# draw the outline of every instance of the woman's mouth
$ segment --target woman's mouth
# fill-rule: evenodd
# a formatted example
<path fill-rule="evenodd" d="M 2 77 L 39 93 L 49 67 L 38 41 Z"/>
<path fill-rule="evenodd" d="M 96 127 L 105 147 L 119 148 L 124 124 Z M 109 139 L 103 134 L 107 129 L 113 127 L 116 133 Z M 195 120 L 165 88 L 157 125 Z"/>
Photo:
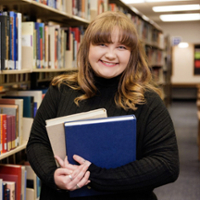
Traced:
<path fill-rule="evenodd" d="M 101 60 L 100 61 L 101 63 L 106 66 L 113 67 L 111 66 L 115 66 L 119 63 L 109 62 Z"/>

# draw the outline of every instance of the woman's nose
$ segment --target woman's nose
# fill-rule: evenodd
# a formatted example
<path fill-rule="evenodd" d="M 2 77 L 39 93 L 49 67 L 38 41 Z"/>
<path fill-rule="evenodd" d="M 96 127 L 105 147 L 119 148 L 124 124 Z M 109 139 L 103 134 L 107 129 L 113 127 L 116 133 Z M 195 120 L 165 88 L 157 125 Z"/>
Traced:
<path fill-rule="evenodd" d="M 111 59 L 112 59 L 112 60 L 116 58 L 116 54 L 115 49 L 109 48 L 108 47 L 106 54 L 105 53 L 106 58 Z"/>

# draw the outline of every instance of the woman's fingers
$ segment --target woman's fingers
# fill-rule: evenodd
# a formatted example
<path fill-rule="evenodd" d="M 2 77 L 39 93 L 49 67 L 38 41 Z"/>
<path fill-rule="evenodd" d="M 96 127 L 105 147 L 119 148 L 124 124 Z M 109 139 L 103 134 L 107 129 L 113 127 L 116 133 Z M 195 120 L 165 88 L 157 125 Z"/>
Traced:
<path fill-rule="evenodd" d="M 91 172 L 87 171 L 88 167 L 87 165 L 80 165 L 78 169 L 74 171 L 71 175 L 73 178 L 73 179 L 69 185 L 71 191 L 77 189 L 78 189 L 86 185 L 90 182 L 89 179 L 90 173 Z M 77 185 L 78 183 L 78 187 Z"/>
<path fill-rule="evenodd" d="M 83 157 L 76 155 L 75 156 L 74 154 L 73 159 L 76 161 L 80 164 L 85 164 L 89 166 L 91 163 L 92 162 L 88 162 L 90 161 L 84 159 Z"/>
<path fill-rule="evenodd" d="M 60 166 L 63 167 L 64 166 L 64 162 L 59 156 L 55 155 L 54 157 Z"/>
<path fill-rule="evenodd" d="M 54 175 L 54 179 L 55 183 L 58 187 L 58 188 L 63 189 L 67 189 L 67 185 L 71 182 L 71 178 L 69 176 L 70 173 L 71 175 L 72 171 L 65 168 L 59 168 L 55 171 Z"/>
<path fill-rule="evenodd" d="M 55 156 L 55 158 L 59 164 L 60 164 L 61 168 L 59 168 L 55 171 L 54 176 L 55 182 L 56 184 L 59 188 L 68 190 L 72 191 L 76 189 L 78 189 L 88 184 L 90 181 L 89 179 L 90 173 L 91 172 L 87 171 L 91 163 L 83 158 L 77 155 L 74 155 L 74 159 L 81 165 L 72 165 L 68 163 L 67 156 L 63 161 L 59 156 Z"/>
<path fill-rule="evenodd" d="M 56 160 L 60 166 L 60 167 L 67 168 L 70 170 L 72 170 L 72 171 L 76 170 L 78 166 L 76 165 L 69 164 L 67 156 L 66 156 L 64 160 L 63 160 L 58 156 L 56 155 L 54 156 Z"/>
<path fill-rule="evenodd" d="M 89 182 L 90 184 L 90 180 L 88 180 L 90 175 L 90 173 L 91 172 L 87 171 L 84 176 L 85 177 L 81 177 L 83 178 L 76 184 L 75 189 L 79 189 L 88 184 Z M 77 186 L 78 184 L 78 188 Z"/>

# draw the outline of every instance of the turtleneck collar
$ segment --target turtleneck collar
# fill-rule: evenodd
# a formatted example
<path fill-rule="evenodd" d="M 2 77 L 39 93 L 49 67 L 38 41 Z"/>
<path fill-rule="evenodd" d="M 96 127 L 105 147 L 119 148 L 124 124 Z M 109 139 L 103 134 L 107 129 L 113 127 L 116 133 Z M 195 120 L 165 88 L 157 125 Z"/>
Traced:
<path fill-rule="evenodd" d="M 121 74 L 115 77 L 108 79 L 98 76 L 95 74 L 94 73 L 94 77 L 95 85 L 98 86 L 105 86 L 103 87 L 107 86 L 105 87 L 113 86 L 117 86 L 119 82 L 121 75 Z"/>

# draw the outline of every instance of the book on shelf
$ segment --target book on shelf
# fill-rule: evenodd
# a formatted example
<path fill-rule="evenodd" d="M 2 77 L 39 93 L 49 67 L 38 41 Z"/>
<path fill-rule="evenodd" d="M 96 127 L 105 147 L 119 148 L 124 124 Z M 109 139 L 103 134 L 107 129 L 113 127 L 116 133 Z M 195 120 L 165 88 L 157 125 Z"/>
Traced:
<path fill-rule="evenodd" d="M 16 137 L 15 116 L 13 115 L 0 114 L 0 128 L 1 132 L 0 137 L 1 135 L 0 142 L 0 146 L 1 154 L 2 154 L 15 148 L 16 146 Z"/>
<path fill-rule="evenodd" d="M 2 200 L 3 192 L 3 179 L 0 178 L 0 192 L 1 196 L 0 194 L 0 200 Z"/>
<path fill-rule="evenodd" d="M 21 200 L 21 188 L 22 174 L 21 165 L 4 164 L 0 165 L 0 178 L 4 180 L 5 181 L 14 181 L 15 183 L 16 188 L 15 190 L 15 194 L 16 200 Z"/>
<path fill-rule="evenodd" d="M 16 69 L 17 53 L 18 46 L 17 41 L 17 13 L 13 11 L 9 11 L 8 13 L 10 18 L 10 47 L 10 56 L 8 69 L 12 69 L 12 70 Z"/>
<path fill-rule="evenodd" d="M 26 199 L 29 200 L 35 200 L 35 190 L 31 188 L 26 188 Z"/>
<path fill-rule="evenodd" d="M 104 11 L 107 11 L 108 9 L 108 0 L 90 0 L 90 6 L 89 4 L 90 10 L 90 19 L 92 20 L 98 15 Z"/>
<path fill-rule="evenodd" d="M 36 101 L 37 105 L 37 107 L 38 109 L 42 101 L 42 91 L 40 90 L 20 90 L 18 91 L 10 91 L 6 92 L 6 95 L 13 96 L 17 96 L 15 95 L 20 96 L 33 96 L 34 100 L 35 103 Z"/>
<path fill-rule="evenodd" d="M 5 114 L 0 114 L 0 152 L 1 154 L 6 152 L 8 151 L 7 138 L 7 115 Z"/>
<path fill-rule="evenodd" d="M 71 66 L 73 62 L 73 34 L 71 32 L 71 27 L 62 27 L 62 29 L 64 32 L 64 43 L 62 44 L 65 44 L 64 53 L 64 68 L 69 68 L 73 67 Z"/>
<path fill-rule="evenodd" d="M 22 99 L 23 101 L 23 117 L 28 117 L 33 118 L 33 111 L 34 101 L 34 97 L 32 96 L 17 96 L 19 95 L 15 96 L 15 95 L 10 96 L 6 95 L 7 96 L 2 96 L 2 98 L 18 99 Z"/>
<path fill-rule="evenodd" d="M 18 120 L 18 125 L 19 141 L 19 145 L 23 144 L 22 143 L 22 130 L 23 126 L 22 122 L 23 114 L 23 100 L 21 99 L 12 99 L 0 98 L 0 104 L 16 105 L 18 105 L 18 115 L 19 113 Z"/>
<path fill-rule="evenodd" d="M 7 184 L 7 188 L 10 190 L 9 195 L 9 199 L 11 200 L 15 200 L 15 182 L 13 181 L 2 181 Z"/>
<path fill-rule="evenodd" d="M 27 172 L 25 166 L 21 165 L 21 173 L 22 171 L 21 178 L 21 200 L 27 199 L 26 198 L 26 193 L 27 179 Z"/>
<path fill-rule="evenodd" d="M 9 199 L 10 195 L 10 190 L 7 186 L 7 183 L 3 181 L 2 186 L 2 199 L 5 200 Z"/>
<path fill-rule="evenodd" d="M 64 122 L 68 121 L 72 121 L 85 119 L 98 118 L 102 118 L 107 117 L 107 113 L 106 109 L 102 108 L 97 109 L 86 112 L 84 112 L 76 114 L 60 117 L 47 120 L 46 121 L 46 128 L 47 132 L 52 148 L 54 155 L 58 155 L 61 159 L 64 159 L 66 155 L 65 132 L 64 134 Z"/>
<path fill-rule="evenodd" d="M 1 28 L 0 26 L 1 38 L 1 54 L 0 56 L 1 60 L 0 67 L 1 65 L 1 70 L 3 70 L 7 69 L 8 65 L 8 61 L 9 57 L 8 58 L 9 46 L 9 39 L 8 41 L 9 35 L 9 29 L 10 31 L 9 22 L 9 17 L 5 15 L 0 15 L 0 20 Z"/>
<path fill-rule="evenodd" d="M 30 54 L 26 55 L 23 54 L 23 57 L 24 63 L 22 63 L 22 67 L 25 68 L 30 68 L 35 69 L 36 67 L 36 37 L 35 22 L 31 21 L 25 21 L 27 22 L 22 22 L 22 51 L 24 47 L 24 51 L 25 49 L 24 53 L 28 52 Z M 31 59 L 31 63 L 30 61 Z M 31 64 L 31 68 L 30 66 Z"/>
<path fill-rule="evenodd" d="M 32 190 L 25 191 L 28 193 L 27 196 L 28 198 L 29 194 L 30 196 L 32 192 L 30 191 L 34 191 L 34 199 L 37 199 L 39 197 L 40 193 L 40 183 L 39 179 L 29 164 L 26 164 L 24 165 L 27 172 L 27 183 L 26 187 Z"/>
<path fill-rule="evenodd" d="M 99 167 L 106 168 L 114 168 L 119 167 L 128 163 L 133 162 L 136 158 L 136 119 L 134 115 L 127 115 L 123 116 L 110 117 L 101 119 L 80 120 L 78 121 L 66 122 L 64 123 L 65 133 L 66 150 L 69 162 L 72 164 L 77 164 L 73 158 L 73 154 L 79 155 L 93 163 Z M 105 194 L 92 189 L 88 189 L 86 186 L 80 189 L 70 192 L 70 197 L 98 195 Z"/>
<path fill-rule="evenodd" d="M 12 11 L 4 11 L 6 12 L 2 12 L 0 16 L 0 20 L 5 19 L 7 20 L 6 24 L 2 24 L 2 21 L 1 24 L 2 44 L 0 45 L 4 48 L 2 48 L 3 51 L 1 52 L 3 60 L 1 61 L 3 65 L 1 67 L 2 70 L 11 69 L 16 69 L 20 70 L 21 68 L 22 51 L 21 50 L 21 31 L 22 15 L 21 13 Z"/>
<path fill-rule="evenodd" d="M 4 113 L 3 114 L 15 116 L 15 139 L 16 140 L 12 141 L 12 148 L 14 148 L 18 146 L 19 146 L 19 131 L 18 133 L 19 127 L 18 129 L 19 125 L 19 116 L 18 105 L 12 105 L 0 104 L 0 108 L 1 112 L 0 113 Z"/>
<path fill-rule="evenodd" d="M 22 43 L 21 45 L 22 41 L 21 42 L 22 34 L 22 13 L 17 12 L 16 14 L 17 26 L 17 38 L 16 36 L 17 44 L 17 49 L 16 64 L 16 68 L 17 70 L 21 70 L 22 68 L 21 69 L 22 61 Z"/>
<path fill-rule="evenodd" d="M 15 116 L 9 115 L 7 115 L 6 118 L 6 125 L 7 129 L 6 127 L 7 135 L 7 151 L 10 151 L 12 148 L 12 143 L 15 139 L 15 131 L 13 134 L 13 128 L 14 124 L 12 123 L 16 120 L 11 118 L 15 118 Z"/>

